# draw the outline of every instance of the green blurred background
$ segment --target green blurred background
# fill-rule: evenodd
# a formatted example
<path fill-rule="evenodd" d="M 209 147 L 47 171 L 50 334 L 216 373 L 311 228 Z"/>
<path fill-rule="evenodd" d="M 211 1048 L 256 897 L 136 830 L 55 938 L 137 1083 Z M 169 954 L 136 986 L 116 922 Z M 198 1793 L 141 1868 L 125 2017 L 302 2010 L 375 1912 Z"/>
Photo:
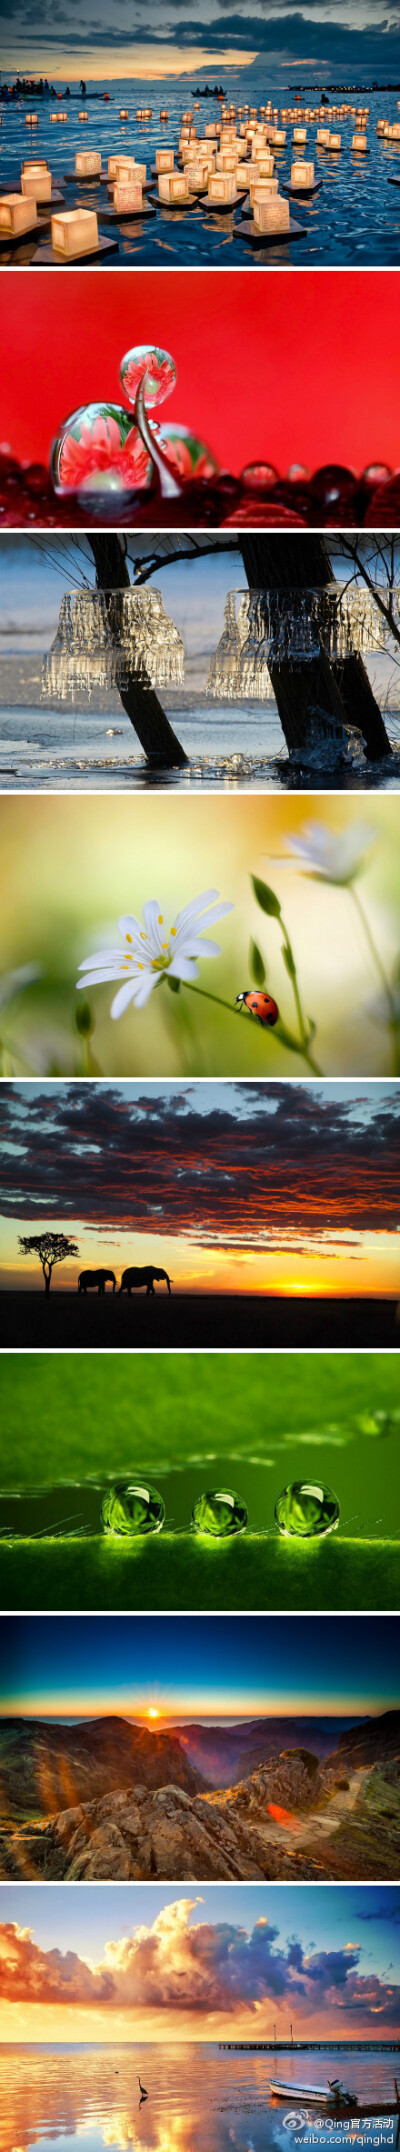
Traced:
<path fill-rule="evenodd" d="M 2 1543 L 1 1604 L 11 1606 L 178 1607 L 394 1607 L 399 1604 L 400 1420 L 387 1432 L 363 1432 L 358 1417 L 400 1412 L 399 1368 L 395 1353 L 362 1353 L 190 1354 L 131 1355 L 5 1354 L 0 1365 L 0 1407 L 3 1430 L 2 1487 L 34 1486 L 38 1483 L 138 1468 L 160 1483 L 167 1509 L 167 1526 L 159 1538 L 134 1544 L 117 1541 Z M 284 1541 L 275 1533 L 273 1512 L 277 1495 L 288 1480 L 317 1475 L 333 1487 L 341 1505 L 340 1531 L 327 1541 L 302 1544 Z M 243 1538 L 221 1545 L 198 1540 L 187 1529 L 195 1494 L 222 1479 L 247 1501 L 250 1525 Z"/>
<path fill-rule="evenodd" d="M 295 1029 L 292 989 L 282 961 L 280 923 L 261 914 L 251 890 L 251 872 L 271 883 L 278 894 L 293 943 L 305 1011 L 317 1022 L 316 1057 L 326 1075 L 394 1074 L 393 1039 L 367 1008 L 380 986 L 350 891 L 318 882 L 283 863 L 287 839 L 316 818 L 334 833 L 359 823 L 359 798 L 319 797 L 212 796 L 206 803 L 194 797 L 153 794 L 147 797 L 9 797 L 0 801 L 0 879 L 3 970 L 33 961 L 43 966 L 43 978 L 14 1004 L 0 1028 L 6 1040 L 5 1073 L 78 1074 L 85 1069 L 84 1048 L 76 1030 L 78 964 L 106 942 L 116 944 L 116 921 L 121 914 L 140 911 L 146 898 L 158 896 L 169 924 L 187 902 L 207 887 L 215 887 L 235 908 L 215 930 L 223 954 L 217 959 L 201 961 L 198 985 L 234 1005 L 236 994 L 249 987 L 249 943 L 255 938 L 266 962 L 269 989 L 278 1001 L 284 1023 Z M 224 1012 L 184 989 L 174 996 L 164 983 L 140 1014 L 131 1008 L 117 1024 L 108 1015 L 114 989 L 103 984 L 88 993 L 95 1021 L 92 1048 L 100 1073 L 111 1075 L 302 1074 L 305 1065 L 247 1017 Z M 392 974 L 398 957 L 400 902 L 400 799 L 390 794 L 363 805 L 363 822 L 376 838 L 356 886 L 388 974 Z"/>

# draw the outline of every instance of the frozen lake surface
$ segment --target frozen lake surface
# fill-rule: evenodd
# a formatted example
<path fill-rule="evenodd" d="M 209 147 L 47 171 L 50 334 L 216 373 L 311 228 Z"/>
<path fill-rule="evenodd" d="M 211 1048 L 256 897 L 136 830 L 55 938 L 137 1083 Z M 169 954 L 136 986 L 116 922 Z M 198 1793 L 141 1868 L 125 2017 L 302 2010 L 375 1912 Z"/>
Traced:
<path fill-rule="evenodd" d="M 291 790 L 399 790 L 400 776 L 399 719 L 392 711 L 386 725 L 395 750 L 393 757 L 372 765 L 356 744 L 351 766 L 337 765 L 329 772 L 290 763 L 275 703 L 271 701 L 262 708 L 252 700 L 236 705 L 219 703 L 206 706 L 202 700 L 185 709 L 166 700 L 170 721 L 189 758 L 189 767 L 152 775 L 124 711 L 108 714 L 90 706 L 83 715 L 67 705 L 60 711 L 50 707 L 0 708 L 0 791 L 169 789 L 178 790 L 262 790 L 276 792 Z"/>

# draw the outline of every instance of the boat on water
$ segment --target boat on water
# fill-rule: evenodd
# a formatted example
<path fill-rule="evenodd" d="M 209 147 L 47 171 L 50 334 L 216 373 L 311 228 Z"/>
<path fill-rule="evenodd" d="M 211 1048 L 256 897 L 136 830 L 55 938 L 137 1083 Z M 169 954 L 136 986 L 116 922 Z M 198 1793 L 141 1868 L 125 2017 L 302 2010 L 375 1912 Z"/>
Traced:
<path fill-rule="evenodd" d="M 298 2084 L 270 2078 L 269 2083 L 270 2090 L 276 2096 L 288 2100 L 333 2107 L 338 2105 L 354 2108 L 358 2106 L 357 2096 L 348 2090 L 340 2080 L 328 2081 L 327 2085 L 314 2085 L 306 2083 Z"/>

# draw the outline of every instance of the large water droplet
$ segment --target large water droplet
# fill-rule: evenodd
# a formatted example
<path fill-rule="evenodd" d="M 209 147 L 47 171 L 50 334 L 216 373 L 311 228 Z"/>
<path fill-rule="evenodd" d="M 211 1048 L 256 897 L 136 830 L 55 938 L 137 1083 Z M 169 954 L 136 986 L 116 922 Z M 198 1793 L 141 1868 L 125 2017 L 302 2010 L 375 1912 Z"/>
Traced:
<path fill-rule="evenodd" d="M 104 1497 L 101 1510 L 101 1519 L 104 1531 L 120 1536 L 133 1537 L 161 1531 L 165 1518 L 165 1507 L 162 1497 L 156 1489 L 148 1484 L 122 1477 L 109 1489 Z"/>
<path fill-rule="evenodd" d="M 94 403 L 79 408 L 67 418 L 53 444 L 51 454 L 51 473 L 55 489 L 59 492 L 78 491 L 96 481 L 99 474 L 108 479 L 111 471 L 123 489 L 131 490 L 148 485 L 152 475 L 152 467 L 149 455 L 127 409 L 116 404 Z"/>
<path fill-rule="evenodd" d="M 172 357 L 164 350 L 159 347 L 144 344 L 135 346 L 125 354 L 121 362 L 120 371 L 121 386 L 129 402 L 134 404 L 139 385 L 144 376 L 144 392 L 146 405 L 152 407 L 164 401 L 172 392 L 176 383 L 176 369 Z"/>
<path fill-rule="evenodd" d="M 284 1536 L 304 1538 L 325 1536 L 335 1530 L 339 1522 L 340 1510 L 337 1498 L 329 1487 L 319 1482 L 299 1481 L 290 1484 L 284 1488 L 275 1505 L 275 1518 L 280 1531 Z"/>
<path fill-rule="evenodd" d="M 192 1514 L 191 1525 L 197 1532 L 217 1538 L 232 1536 L 245 1530 L 248 1519 L 247 1507 L 232 1490 L 222 1489 L 213 1489 L 202 1493 L 195 1501 Z"/>

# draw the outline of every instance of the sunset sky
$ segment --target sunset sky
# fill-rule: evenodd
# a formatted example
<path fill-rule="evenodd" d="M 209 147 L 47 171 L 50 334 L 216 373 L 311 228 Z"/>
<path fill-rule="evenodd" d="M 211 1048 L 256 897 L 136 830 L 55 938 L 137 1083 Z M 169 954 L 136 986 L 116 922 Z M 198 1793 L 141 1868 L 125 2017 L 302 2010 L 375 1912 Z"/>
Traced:
<path fill-rule="evenodd" d="M 119 1715 L 144 1718 L 149 1724 L 182 1718 L 235 1720 L 266 1715 L 367 1715 L 400 1705 L 398 1621 L 326 1616 L 317 1624 L 312 1616 L 298 1617 L 295 1623 L 280 1616 L 118 1616 L 78 1617 L 63 1615 L 56 1619 L 43 1617 L 6 1617 L 0 1621 L 0 1659 L 3 1670 L 0 1692 L 0 1716 L 61 1717 Z"/>
<path fill-rule="evenodd" d="M 279 2037 L 288 2036 L 290 2020 L 297 2036 L 388 2037 L 398 2034 L 400 1961 L 399 1952 L 400 1903 L 398 1890 L 389 1886 L 205 1885 L 200 1895 L 143 1884 L 46 1886 L 4 1885 L 0 1888 L 0 2040 L 163 2040 L 273 2037 L 274 2021 Z"/>
<path fill-rule="evenodd" d="M 398 67 L 399 0 L 392 0 L 383 8 L 380 0 L 322 0 L 307 0 L 305 5 L 285 4 L 285 0 L 272 0 L 266 13 L 258 0 L 246 0 L 238 13 L 233 0 L 193 0 L 189 9 L 182 0 L 152 0 L 145 11 L 139 0 L 112 0 L 111 8 L 102 0 L 96 12 L 90 0 L 80 6 L 73 0 L 67 10 L 62 0 L 45 0 L 39 18 L 30 0 L 15 0 L 4 13 L 3 54 L 5 67 L 28 67 L 70 80 L 80 74 L 106 81 L 114 77 L 172 74 L 209 66 L 214 71 L 227 67 L 233 75 L 257 56 L 268 72 L 268 81 L 282 78 L 282 85 L 299 67 L 311 82 L 344 70 L 366 70 L 384 80 Z"/>
<path fill-rule="evenodd" d="M 120 1276 L 125 1265 L 151 1262 L 168 1270 L 176 1290 L 368 1295 L 399 1295 L 400 1284 L 399 1088 L 391 1083 L 225 1083 L 123 1083 L 5 1083 L 1 1086 L 0 1281 L 3 1286 L 44 1290 L 40 1264 L 19 1254 L 18 1237 L 49 1228 L 66 1231 L 78 1244 L 79 1256 L 54 1271 L 52 1291 L 75 1290 L 80 1269 L 101 1263 Z"/>

